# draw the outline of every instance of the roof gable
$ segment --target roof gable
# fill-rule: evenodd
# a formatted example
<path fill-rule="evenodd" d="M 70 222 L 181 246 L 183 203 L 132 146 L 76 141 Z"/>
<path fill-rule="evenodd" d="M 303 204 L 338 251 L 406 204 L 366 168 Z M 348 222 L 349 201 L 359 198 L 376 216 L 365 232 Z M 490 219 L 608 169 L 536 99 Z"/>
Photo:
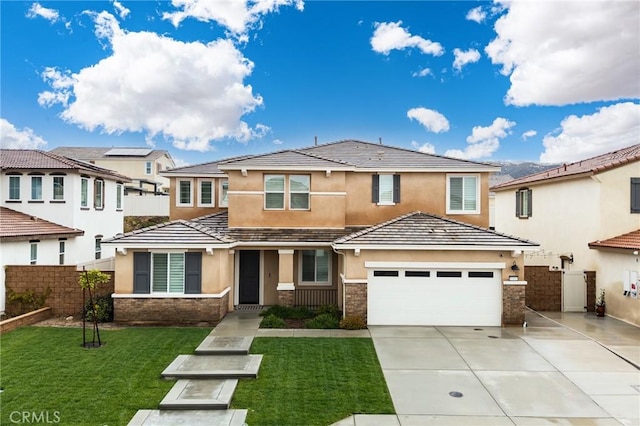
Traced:
<path fill-rule="evenodd" d="M 103 240 L 104 243 L 111 244 L 119 244 L 139 246 L 141 247 L 154 246 L 181 245 L 187 247 L 191 245 L 225 245 L 233 242 L 234 240 L 228 237 L 219 234 L 207 227 L 196 223 L 184 220 L 175 220 L 118 235 L 110 239 Z"/>
<path fill-rule="evenodd" d="M 498 191 L 515 187 L 520 187 L 531 184 L 543 183 L 556 180 L 575 178 L 587 175 L 597 174 L 634 162 L 640 161 L 640 144 L 636 144 L 625 148 L 569 164 L 564 164 L 558 167 L 512 180 L 492 187 L 491 190 Z"/>

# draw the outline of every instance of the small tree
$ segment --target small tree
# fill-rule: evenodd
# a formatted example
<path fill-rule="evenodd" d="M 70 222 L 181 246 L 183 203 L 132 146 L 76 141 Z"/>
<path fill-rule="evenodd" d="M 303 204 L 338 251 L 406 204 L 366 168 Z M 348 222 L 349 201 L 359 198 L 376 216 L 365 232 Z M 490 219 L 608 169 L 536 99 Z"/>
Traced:
<path fill-rule="evenodd" d="M 97 338 L 97 347 L 101 346 L 101 341 L 99 331 L 97 309 L 95 297 L 96 290 L 101 286 L 109 282 L 111 276 L 98 270 L 84 270 L 82 274 L 79 275 L 78 281 L 83 290 L 83 346 L 87 346 L 96 347 L 96 336 Z M 85 291 L 88 292 L 89 298 L 89 304 L 92 310 L 93 324 L 93 335 L 91 345 L 87 345 L 86 340 L 86 331 L 85 324 L 86 312 L 84 312 L 84 298 Z"/>

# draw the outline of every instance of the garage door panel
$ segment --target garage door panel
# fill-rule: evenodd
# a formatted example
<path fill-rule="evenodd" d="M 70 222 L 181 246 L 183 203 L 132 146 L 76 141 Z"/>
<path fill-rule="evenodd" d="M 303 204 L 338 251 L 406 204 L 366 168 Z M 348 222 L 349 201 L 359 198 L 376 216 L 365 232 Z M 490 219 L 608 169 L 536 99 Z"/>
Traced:
<path fill-rule="evenodd" d="M 433 272 L 429 278 L 405 277 L 402 272 L 396 277 L 375 277 L 370 273 L 368 288 L 368 324 L 373 325 L 435 325 L 500 326 L 502 305 L 500 274 L 496 271 L 493 278 L 468 278 L 465 270 L 462 278 L 437 278 Z"/>

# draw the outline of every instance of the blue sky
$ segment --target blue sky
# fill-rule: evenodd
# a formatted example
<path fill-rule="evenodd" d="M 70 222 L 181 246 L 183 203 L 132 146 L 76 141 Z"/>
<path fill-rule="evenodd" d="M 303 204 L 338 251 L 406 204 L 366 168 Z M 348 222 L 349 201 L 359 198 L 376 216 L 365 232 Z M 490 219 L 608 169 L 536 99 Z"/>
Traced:
<path fill-rule="evenodd" d="M 0 116 L 2 147 L 52 149 L 58 146 L 151 146 L 168 150 L 180 166 L 236 155 L 310 146 L 317 135 L 319 142 L 353 139 L 377 142 L 478 161 L 513 160 L 571 162 L 640 142 L 640 1 L 510 1 L 488 2 L 454 1 L 363 1 L 221 0 L 125 1 L 1 2 L 1 75 Z"/>

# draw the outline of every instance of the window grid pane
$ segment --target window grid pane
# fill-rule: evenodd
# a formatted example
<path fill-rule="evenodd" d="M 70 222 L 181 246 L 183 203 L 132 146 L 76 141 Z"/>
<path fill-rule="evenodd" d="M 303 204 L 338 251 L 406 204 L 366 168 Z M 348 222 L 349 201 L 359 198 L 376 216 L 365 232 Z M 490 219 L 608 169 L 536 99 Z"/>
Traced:
<path fill-rule="evenodd" d="M 302 253 L 302 282 L 314 282 L 316 273 L 315 272 L 315 250 L 304 250 Z"/>
<path fill-rule="evenodd" d="M 225 180 L 221 182 L 221 186 L 220 205 L 222 207 L 227 207 L 228 205 L 228 180 Z"/>
<path fill-rule="evenodd" d="M 477 186 L 475 177 L 464 177 L 464 211 L 472 211 L 476 210 L 476 190 Z"/>
<path fill-rule="evenodd" d="M 380 175 L 379 180 L 379 203 L 393 203 L 393 175 Z"/>
<path fill-rule="evenodd" d="M 121 184 L 117 184 L 116 189 L 117 192 L 116 197 L 116 209 L 122 209 L 122 186 Z"/>
<path fill-rule="evenodd" d="M 463 179 L 459 177 L 451 177 L 450 180 L 450 210 L 462 210 L 463 188 Z"/>
<path fill-rule="evenodd" d="M 95 185 L 94 204 L 95 208 L 99 209 L 103 208 L 103 196 L 104 182 L 102 181 L 97 181 L 96 180 Z"/>
<path fill-rule="evenodd" d="M 169 253 L 169 293 L 184 293 L 184 253 Z"/>
<path fill-rule="evenodd" d="M 168 283 L 168 257 L 167 253 L 152 253 L 153 271 L 152 292 L 166 292 Z"/>
<path fill-rule="evenodd" d="M 9 200 L 19 200 L 20 198 L 20 177 L 18 176 L 10 176 L 9 179 Z"/>
<path fill-rule="evenodd" d="M 88 181 L 86 178 L 82 178 L 81 181 L 81 207 L 87 207 L 88 205 Z"/>
<path fill-rule="evenodd" d="M 64 198 L 64 177 L 60 176 L 54 176 L 53 179 L 53 199 L 56 200 L 63 200 Z"/>
<path fill-rule="evenodd" d="M 179 203 L 182 204 L 191 204 L 191 182 L 189 181 L 180 181 L 179 184 Z"/>
<path fill-rule="evenodd" d="M 37 243 L 31 243 L 30 248 L 30 263 L 31 265 L 35 265 L 37 262 Z"/>
<path fill-rule="evenodd" d="M 42 177 L 40 176 L 32 176 L 31 181 L 31 200 L 41 200 L 42 198 Z"/>
<path fill-rule="evenodd" d="M 202 181 L 200 184 L 200 190 L 201 194 L 200 199 L 201 204 L 211 205 L 213 200 L 212 182 L 210 181 Z"/>
<path fill-rule="evenodd" d="M 325 250 L 316 250 L 316 277 L 315 282 L 329 282 L 329 253 Z"/>
<path fill-rule="evenodd" d="M 62 265 L 64 264 L 65 250 L 65 241 L 60 241 L 59 244 L 59 264 Z"/>

